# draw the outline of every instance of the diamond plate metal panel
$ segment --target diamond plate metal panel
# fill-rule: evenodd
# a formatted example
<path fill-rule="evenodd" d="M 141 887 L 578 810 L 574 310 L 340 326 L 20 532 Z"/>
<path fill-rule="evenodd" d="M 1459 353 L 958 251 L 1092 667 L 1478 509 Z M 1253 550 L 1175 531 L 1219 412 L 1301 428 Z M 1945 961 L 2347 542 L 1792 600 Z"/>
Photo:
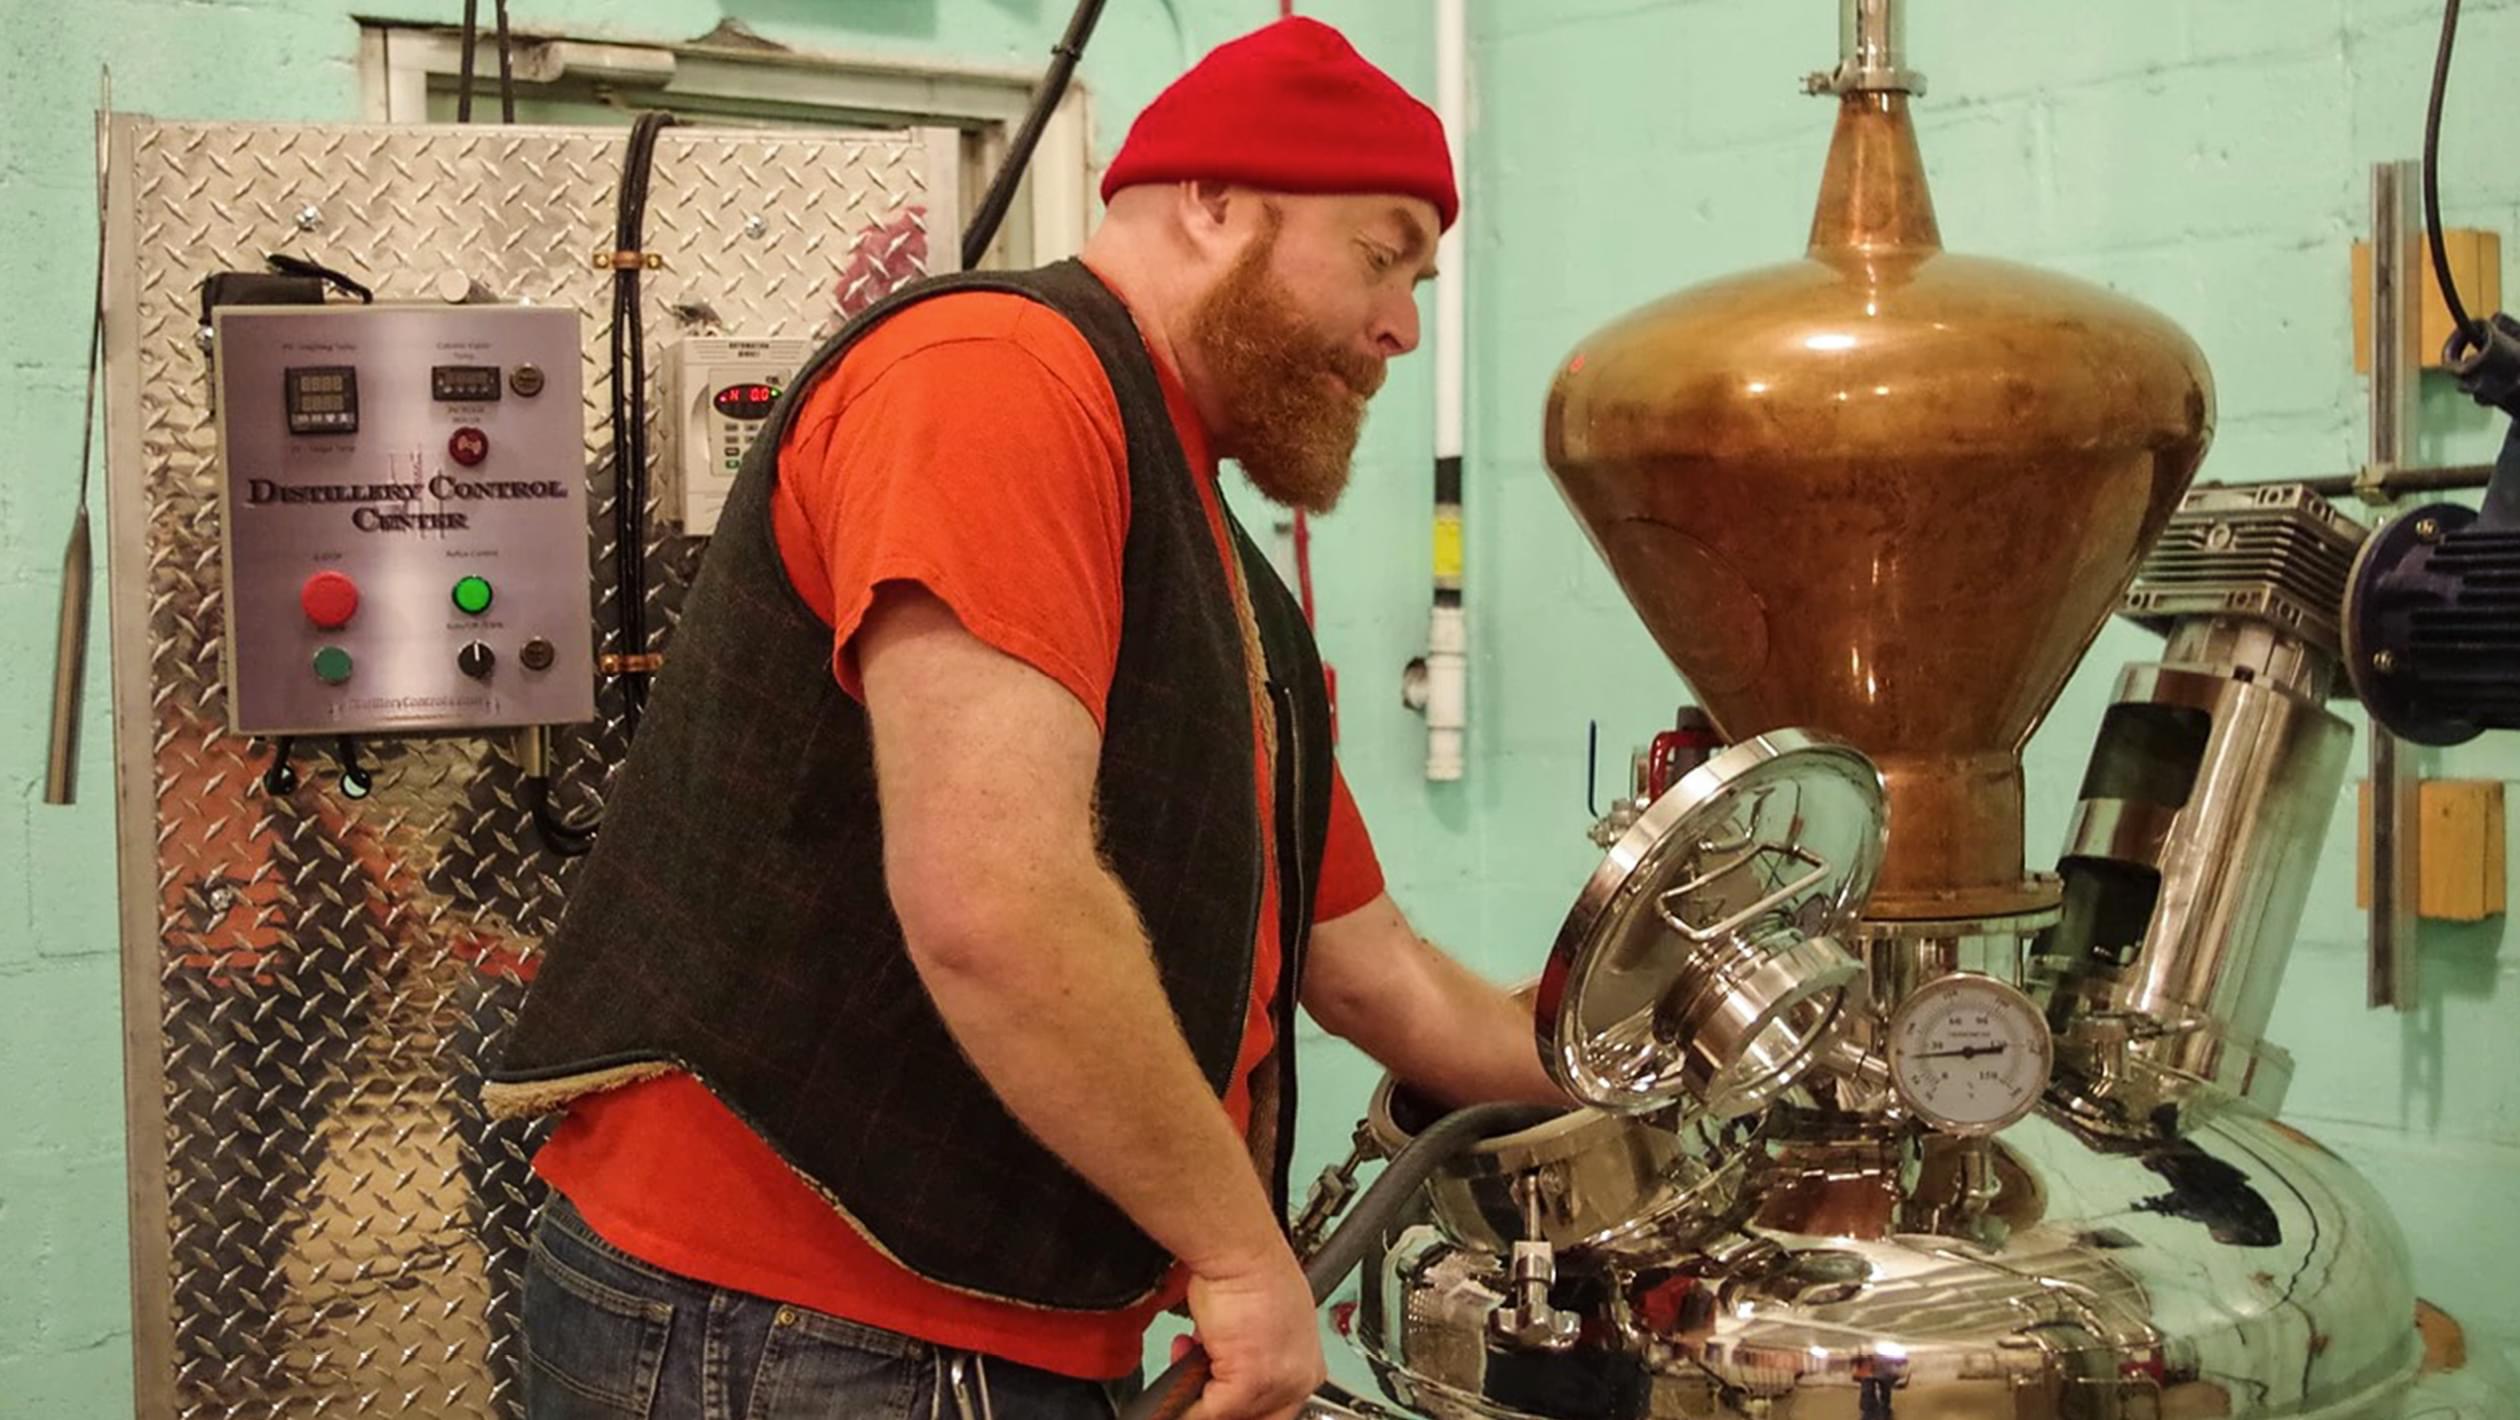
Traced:
<path fill-rule="evenodd" d="M 275 746 L 224 734 L 214 426 L 198 326 L 200 281 L 285 250 L 358 276 L 387 300 L 482 298 L 576 305 L 595 341 L 585 355 L 592 604 L 605 649 L 619 649 L 611 579 L 610 280 L 589 258 L 611 245 L 620 130 L 191 124 L 123 118 L 116 130 L 117 390 L 113 577 L 145 579 L 145 596 L 126 586 L 115 648 L 127 883 L 147 882 L 155 910 L 126 902 L 126 954 L 131 1029 L 133 1111 L 140 1396 L 181 1417 L 517 1414 L 516 1306 L 528 1226 L 541 1192 L 528 1167 L 538 1129 L 483 1121 L 476 1070 L 508 1024 L 569 883 L 568 865 L 540 849 L 508 744 L 417 738 L 353 746 L 375 783 L 364 799 L 343 793 L 333 746 L 299 745 L 300 784 L 277 793 L 265 781 Z M 928 132 L 849 136 L 686 129 L 660 137 L 646 239 L 666 264 L 643 278 L 651 378 L 677 335 L 730 332 L 817 337 L 927 263 L 927 227 L 957 228 L 953 145 Z M 558 737 L 563 808 L 590 813 L 625 746 L 618 688 L 603 688 L 597 722 Z M 665 646 L 705 544 L 664 535 L 650 542 L 651 622 Z"/>

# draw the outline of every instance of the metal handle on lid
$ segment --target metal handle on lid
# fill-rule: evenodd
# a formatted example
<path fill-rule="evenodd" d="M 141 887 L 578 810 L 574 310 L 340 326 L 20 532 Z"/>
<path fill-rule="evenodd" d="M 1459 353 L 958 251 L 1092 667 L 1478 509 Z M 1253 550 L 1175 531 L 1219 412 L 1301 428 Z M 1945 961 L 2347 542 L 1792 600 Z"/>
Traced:
<path fill-rule="evenodd" d="M 1719 866 L 1661 893 L 1656 900 L 1657 915 L 1668 925 L 1692 942 L 1702 943 L 1729 935 L 1826 880 L 1833 868 L 1818 855 L 1796 844 L 1758 843 Z M 1692 925 L 1680 916 L 1672 903 L 1719 880 L 1767 854 L 1780 854 L 1809 866 L 1809 872 L 1718 922 L 1702 927 Z"/>

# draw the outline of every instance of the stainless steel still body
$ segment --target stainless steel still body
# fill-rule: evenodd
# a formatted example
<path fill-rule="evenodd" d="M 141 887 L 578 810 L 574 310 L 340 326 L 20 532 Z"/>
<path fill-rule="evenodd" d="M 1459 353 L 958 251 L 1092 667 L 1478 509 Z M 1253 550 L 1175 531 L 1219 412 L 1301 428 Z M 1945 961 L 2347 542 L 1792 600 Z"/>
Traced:
<path fill-rule="evenodd" d="M 263 783 L 273 745 L 226 733 L 216 451 L 197 288 L 211 271 L 259 271 L 268 251 L 311 257 L 371 283 L 382 300 L 491 299 L 576 307 L 590 333 L 609 320 L 610 277 L 589 259 L 612 248 L 623 130 L 178 123 L 125 116 L 111 130 L 109 487 L 112 621 L 138 1411 L 143 1417 L 496 1416 L 517 1413 L 515 1305 L 529 1219 L 543 1192 L 527 1165 L 542 1127 L 485 1122 L 477 1106 L 477 1067 L 510 1019 L 573 874 L 538 844 L 506 737 L 384 738 L 359 745 L 373 791 L 348 794 L 324 744 L 301 743 L 299 786 L 275 793 Z M 944 129 L 838 135 L 678 127 L 658 140 L 646 244 L 664 263 L 644 278 L 651 344 L 720 328 L 813 338 L 927 263 L 929 230 L 947 262 L 959 224 L 960 139 Z M 613 549 L 607 361 L 599 336 L 583 352 L 590 556 L 602 568 Z M 557 736 L 564 810 L 582 818 L 623 748 L 616 691 L 604 689 L 595 721 Z M 650 540 L 651 624 L 670 628 L 705 546 L 658 523 Z M 606 577 L 588 599 L 603 650 L 619 625 Z"/>
<path fill-rule="evenodd" d="M 2174 816 L 2153 841 L 2183 845 L 2156 893 L 2105 882 L 2100 919 L 2138 915 L 2137 941 L 2176 940 L 2187 974 L 2090 965 L 2089 935 L 1985 933 L 1940 968 L 1817 977 L 1852 989 L 1826 1048 L 1787 1001 L 1693 1027 L 1692 1057 L 1807 1063 L 1763 1105 L 1709 1109 L 1706 1067 L 1635 1045 L 1705 995 L 1702 983 L 1654 990 L 1648 957 L 1686 958 L 1733 981 L 1756 980 L 1677 930 L 1707 874 L 1688 865 L 1639 883 L 1657 845 L 1686 865 L 1740 859 L 1750 821 L 1709 816 L 1762 765 L 1783 764 L 1826 743 L 1786 730 L 1725 751 L 1654 803 L 1586 886 L 1536 994 L 1545 1022 L 1571 939 L 1591 944 L 1631 1009 L 1591 1047 L 1688 1087 L 1662 1108 L 1584 1109 L 1484 1145 L 1437 1175 L 1393 1223 L 1332 1312 L 1381 1401 L 1427 1416 L 2135 1420 L 2189 1415 L 2344 1420 L 2506 1420 L 2520 1413 L 2520 1383 L 2491 1355 L 2465 1356 L 2455 1322 L 2421 1303 L 2388 1202 L 2350 1166 L 2272 1113 L 2280 1051 L 2254 1034 L 2262 1014 L 2127 1005 L 2152 977 L 2260 981 L 2279 970 L 2306 877 L 2281 865 L 2317 851 L 2324 814 L 2223 815 L 2210 833 Z M 1883 990 L 1921 995 L 1932 981 L 1999 971 L 2003 942 L 2055 1024 L 2056 1073 L 2033 1114 L 1996 1133 L 1951 1132 L 1884 1082 Z M 2210 801 L 2265 805 L 2334 797 L 2343 746 L 2244 697 L 2196 737 Z M 1795 954 L 1854 926 L 1842 907 L 1809 894 L 1780 903 L 1779 931 L 1744 957 L 1808 972 L 1819 959 Z M 1384 1081 L 1364 1129 L 1386 1151 L 1406 1142 L 1434 1113 L 1396 1081 Z M 1864 947 L 1915 964 L 1946 938 L 1873 936 Z M 1801 864 L 1837 856 L 1850 840 L 1826 834 L 1777 841 Z M 1828 803 L 1787 785 L 1794 800 L 1764 831 L 1824 818 Z M 1740 890 L 1764 903 L 1812 876 L 1795 869 Z M 1647 914 L 1605 929 L 1638 902 L 1674 929 L 1649 949 Z M 1371 1413 L 1377 1405 L 1350 1397 L 1324 1413 Z M 2334 650 L 2290 643 L 2331 667 Z"/>
<path fill-rule="evenodd" d="M 2342 1160 L 2244 1094 L 2249 1079 L 2183 1071 L 2193 1031 L 2133 1037 L 2113 1011 L 2083 1009 L 2089 993 L 2056 990 L 2058 1075 L 2034 1114 L 1991 1136 L 1936 1130 L 1875 1078 L 1877 1038 L 1857 1030 L 1768 1106 L 1720 1118 L 1694 1098 L 1635 1114 L 1586 1109 L 1488 1143 L 1436 1177 L 1392 1224 L 1332 1313 L 1381 1402 L 1429 1416 L 1920 1417 L 2134 1420 L 2186 1415 L 2340 1420 L 2508 1420 L 2520 1385 L 2492 1356 L 2462 1356 L 2454 1322 L 2420 1303 L 2388 1202 Z M 1657 802 L 1621 847 L 1688 838 L 1746 750 L 1790 758 L 1805 738 L 1783 731 L 1724 753 Z M 1621 901 L 1654 896 L 1615 851 L 1579 899 L 1567 933 L 1594 938 Z M 1388 1079 L 1374 1098 L 1366 1126 L 1386 1150 L 1408 1140 L 1433 1111 Z M 2316 844 L 2319 824 L 2276 824 L 2233 858 Z M 2158 911 L 2234 903 L 2198 873 Z M 2225 930 L 2196 959 L 2245 961 L 2252 939 Z M 1804 926 L 1843 930 L 1804 903 Z"/>
<path fill-rule="evenodd" d="M 1580 1316 L 1579 1341 L 1560 1352 L 1496 1345 L 1487 1317 L 1512 1299 L 1498 1254 L 1456 1241 L 1427 1214 L 1393 1231 L 1376 1270 L 1355 1294 L 1348 1324 L 1384 1395 L 1421 1413 L 1562 1416 L 1855 1416 L 1867 1381 L 1888 1381 L 1889 1414 L 1932 1417 L 2411 1416 L 2423 1358 L 2405 1256 L 2377 1193 L 2314 1141 L 2238 1104 L 2193 1121 L 2177 1141 L 2128 1146 L 2044 1117 L 2013 1129 L 1995 1146 L 2003 1242 L 1939 1231 L 1923 1198 L 1954 1181 L 1950 1162 L 1865 1132 L 1763 1141 L 1749 1158 L 1700 1161 L 1708 1173 L 1730 1168 L 1737 1180 L 1625 1250 L 1560 1257 L 1556 1303 Z M 2454 1378 L 2428 1383 L 2434 1396 L 2453 1394 Z M 2497 1415 L 2480 1396 L 2467 1415 Z"/>
<path fill-rule="evenodd" d="M 1562 364 L 1548 413 L 1550 469 L 1638 613 L 1733 744 L 1619 824 L 1532 990 L 1543 1058 L 1585 1110 L 1473 1151 L 1396 1218 L 1332 1315 L 1367 1373 L 1339 1408 L 1444 1416 L 1917 1420 L 2512 1420 L 2520 1384 L 2421 1300 L 2388 1201 L 2340 1159 L 2277 1117 L 2291 1062 L 2264 1034 L 2353 734 L 2324 704 L 2337 679 L 2336 610 L 2359 529 L 2300 488 L 2187 489 L 2212 432 L 2212 381 L 2191 341 L 2156 314 L 2077 282 L 1943 252 L 1907 109 L 1923 81 L 1901 61 L 1896 0 L 1842 0 L 1842 64 L 1811 82 L 1841 107 L 1807 259 L 1668 296 L 1589 339 Z M 2122 674 L 2055 875 L 2030 869 L 2021 840 L 2019 750 L 2112 609 L 2165 633 L 2164 656 Z M 1366 1123 L 1386 1145 L 1407 1139 L 1426 1110 L 1387 1080 Z"/>

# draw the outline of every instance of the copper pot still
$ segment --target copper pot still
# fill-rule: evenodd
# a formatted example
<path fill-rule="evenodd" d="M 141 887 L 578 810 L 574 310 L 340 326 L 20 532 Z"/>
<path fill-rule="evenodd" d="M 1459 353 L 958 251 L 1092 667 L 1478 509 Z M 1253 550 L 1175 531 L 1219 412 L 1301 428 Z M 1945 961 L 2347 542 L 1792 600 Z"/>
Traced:
<path fill-rule="evenodd" d="M 1558 485 L 1635 609 L 1730 740 L 1792 726 L 1843 736 L 1879 763 L 1889 788 L 1889 849 L 1867 915 L 1877 920 L 1979 918 L 2037 911 L 2055 900 L 2053 882 L 2024 872 L 2021 752 L 2187 489 L 2211 439 L 2212 377 L 2196 344 L 2160 314 L 2095 286 L 2014 263 L 1945 252 L 1909 108 L 1923 81 L 1901 66 L 1900 11 L 1886 0 L 1844 0 L 1841 67 L 1810 84 L 1841 104 L 1804 258 L 1685 289 L 1595 332 L 1564 361 L 1546 405 L 1546 457 Z"/>

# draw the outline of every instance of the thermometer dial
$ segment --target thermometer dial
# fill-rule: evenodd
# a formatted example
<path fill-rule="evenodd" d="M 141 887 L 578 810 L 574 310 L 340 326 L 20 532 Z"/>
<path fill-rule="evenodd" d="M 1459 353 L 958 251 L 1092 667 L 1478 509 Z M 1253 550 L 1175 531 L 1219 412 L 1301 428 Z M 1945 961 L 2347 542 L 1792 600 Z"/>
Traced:
<path fill-rule="evenodd" d="M 1890 1020 L 1887 1051 L 1892 1080 L 1901 1101 L 1928 1125 L 1960 1135 L 1990 1135 L 2021 1119 L 2035 1106 L 2051 1077 L 2052 1047 L 2049 1029 L 2037 1007 L 2018 990 L 1993 978 L 1973 973 L 1956 973 L 1926 983 L 1902 1002 Z"/>

